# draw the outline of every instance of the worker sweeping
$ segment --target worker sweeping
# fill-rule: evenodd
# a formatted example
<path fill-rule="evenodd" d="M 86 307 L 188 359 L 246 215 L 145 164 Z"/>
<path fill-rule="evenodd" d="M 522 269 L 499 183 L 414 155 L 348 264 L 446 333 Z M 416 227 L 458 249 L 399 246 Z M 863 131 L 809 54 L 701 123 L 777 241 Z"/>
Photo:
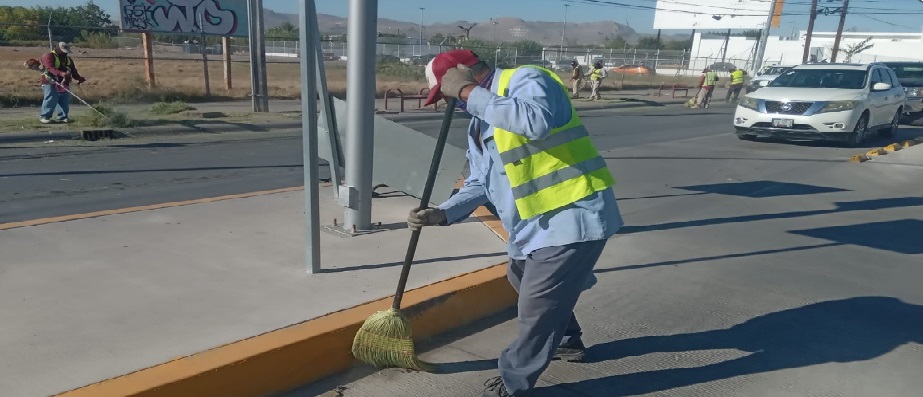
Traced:
<path fill-rule="evenodd" d="M 571 98 L 575 99 L 579 97 L 579 91 L 582 87 L 583 83 L 582 74 L 579 64 L 577 60 L 573 60 L 571 64 L 572 70 L 571 80 L 572 88 L 572 94 Z"/>
<path fill-rule="evenodd" d="M 576 361 L 583 357 L 582 329 L 573 312 L 579 295 L 595 281 L 592 271 L 610 237 L 618 231 L 623 222 L 612 187 L 615 180 L 590 138 L 568 95 L 566 84 L 552 71 L 532 65 L 509 69 L 491 68 L 470 50 L 454 50 L 437 55 L 426 67 L 426 75 L 431 87 L 427 105 L 434 103 L 444 96 L 457 99 L 461 108 L 472 116 L 468 129 L 468 158 L 471 172 L 457 193 L 437 206 L 410 210 L 408 225 L 413 231 L 428 226 L 449 226 L 463 221 L 478 207 L 491 202 L 508 235 L 508 280 L 518 293 L 518 334 L 513 342 L 498 355 L 499 376 L 488 379 L 481 395 L 485 397 L 518 396 L 534 388 L 540 375 L 554 358 Z"/>
<path fill-rule="evenodd" d="M 738 101 L 740 92 L 744 84 L 744 80 L 746 72 L 740 69 L 732 68 L 730 73 L 731 85 L 726 95 L 726 103 L 730 103 L 733 95 L 733 101 Z"/>
<path fill-rule="evenodd" d="M 695 98 L 695 105 L 691 106 L 694 108 L 708 108 L 713 91 L 719 79 L 717 73 L 713 70 L 706 68 L 703 71 L 699 84 L 699 91 Z"/>
<path fill-rule="evenodd" d="M 601 61 L 596 61 L 593 66 L 589 73 L 586 75 L 589 79 L 591 86 L 591 91 L 590 100 L 594 100 L 601 99 L 601 94 L 600 96 L 599 90 L 601 86 L 602 80 L 608 76 L 607 70 L 606 72 Z"/>
<path fill-rule="evenodd" d="M 57 106 L 61 109 L 56 122 L 69 123 L 70 98 L 71 94 L 68 88 L 73 79 L 81 84 L 87 80 L 80 75 L 72 59 L 69 55 L 70 47 L 66 42 L 59 42 L 51 52 L 43 54 L 40 60 L 43 68 L 41 83 L 43 94 L 43 99 L 40 116 L 40 122 L 44 124 L 51 123 Z"/>

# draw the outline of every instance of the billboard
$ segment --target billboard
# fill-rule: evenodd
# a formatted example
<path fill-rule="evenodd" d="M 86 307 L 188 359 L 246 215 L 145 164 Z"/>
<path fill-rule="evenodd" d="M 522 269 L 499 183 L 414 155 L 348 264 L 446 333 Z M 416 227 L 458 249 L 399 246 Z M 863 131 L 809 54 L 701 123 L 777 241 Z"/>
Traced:
<path fill-rule="evenodd" d="M 755 29 L 762 28 L 766 23 L 774 0 L 710 0 L 701 4 L 694 4 L 694 2 L 677 2 L 673 0 L 657 0 L 653 29 L 713 29 L 717 30 L 728 29 Z"/>
<path fill-rule="evenodd" d="M 248 23 L 247 0 L 118 0 L 121 17 L 122 29 L 127 32 L 200 34 L 200 20 L 205 34 L 238 37 L 248 37 Z"/>

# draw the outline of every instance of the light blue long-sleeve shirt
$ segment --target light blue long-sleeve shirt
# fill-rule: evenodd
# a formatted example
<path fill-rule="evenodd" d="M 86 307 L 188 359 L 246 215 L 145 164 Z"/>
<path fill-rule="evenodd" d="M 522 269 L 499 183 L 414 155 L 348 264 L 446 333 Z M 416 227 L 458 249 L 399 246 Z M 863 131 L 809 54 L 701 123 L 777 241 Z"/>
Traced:
<path fill-rule="evenodd" d="M 496 94 L 501 69 L 496 69 L 490 89 L 477 86 L 470 94 L 466 104 L 468 112 L 473 116 L 468 129 L 468 157 L 470 174 L 458 192 L 437 207 L 446 212 L 446 226 L 464 220 L 475 210 L 489 201 L 496 207 L 498 216 L 509 235 L 508 252 L 511 258 L 521 260 L 534 250 L 546 247 L 567 245 L 573 243 L 607 239 L 616 233 L 623 223 L 613 190 L 609 189 L 593 194 L 577 202 L 551 212 L 525 220 L 519 218 L 511 187 L 492 136 L 494 126 L 522 135 L 531 140 L 545 139 L 553 129 L 567 124 L 571 117 L 571 107 L 568 95 L 558 82 L 543 72 L 533 68 L 521 68 L 512 75 L 507 96 L 501 97 Z M 477 143 L 479 137 L 482 149 Z"/>

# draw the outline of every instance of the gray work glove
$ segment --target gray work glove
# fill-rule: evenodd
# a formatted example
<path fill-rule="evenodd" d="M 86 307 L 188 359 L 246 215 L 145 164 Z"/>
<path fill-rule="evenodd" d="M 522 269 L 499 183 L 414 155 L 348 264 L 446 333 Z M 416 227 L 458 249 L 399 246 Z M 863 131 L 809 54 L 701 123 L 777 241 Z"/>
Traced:
<path fill-rule="evenodd" d="M 425 226 L 436 226 L 441 224 L 446 221 L 446 216 L 443 210 L 436 208 L 426 208 L 424 209 L 416 208 L 411 210 L 408 219 L 408 227 L 414 231 L 419 230 Z"/>
<path fill-rule="evenodd" d="M 441 85 L 441 89 L 440 89 L 444 96 L 449 97 L 459 98 L 461 90 L 468 85 L 476 85 L 478 84 L 471 69 L 464 65 L 458 65 L 456 68 L 448 69 L 442 79 Z"/>

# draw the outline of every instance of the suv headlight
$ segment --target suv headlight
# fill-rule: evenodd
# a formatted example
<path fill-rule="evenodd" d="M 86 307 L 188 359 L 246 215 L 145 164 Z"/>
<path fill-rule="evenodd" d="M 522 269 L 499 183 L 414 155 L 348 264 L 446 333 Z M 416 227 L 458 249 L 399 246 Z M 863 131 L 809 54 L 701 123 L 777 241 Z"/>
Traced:
<path fill-rule="evenodd" d="M 745 108 L 753 110 L 758 110 L 758 107 L 757 100 L 753 98 L 746 96 L 744 96 L 739 99 L 738 105 Z"/>
<path fill-rule="evenodd" d="M 855 109 L 859 105 L 859 101 L 853 100 L 846 101 L 835 101 L 829 102 L 818 111 L 817 113 L 837 112 Z"/>
<path fill-rule="evenodd" d="M 918 97 L 923 96 L 923 87 L 908 87 L 906 90 L 906 95 L 910 97 Z"/>

